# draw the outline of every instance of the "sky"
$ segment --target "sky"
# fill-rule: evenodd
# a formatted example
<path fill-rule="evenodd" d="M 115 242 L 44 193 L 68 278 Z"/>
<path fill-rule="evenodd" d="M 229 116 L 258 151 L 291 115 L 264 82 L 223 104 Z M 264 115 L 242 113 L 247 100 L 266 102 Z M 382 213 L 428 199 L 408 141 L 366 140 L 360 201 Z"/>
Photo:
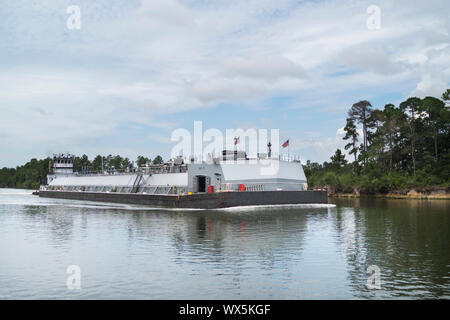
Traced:
<path fill-rule="evenodd" d="M 342 139 L 347 111 L 358 100 L 368 100 L 378 109 L 389 103 L 398 104 L 409 96 L 440 96 L 450 85 L 450 4 L 449 0 L 407 1 L 364 1 L 212 0 L 58 0 L 40 1 L 16 0 L 0 2 L 0 167 L 14 167 L 34 158 L 44 158 L 54 153 L 67 152 L 79 155 L 118 154 L 134 159 L 140 154 L 153 158 L 160 153 L 166 160 L 176 142 L 169 140 L 174 129 L 184 128 L 192 132 L 195 120 L 202 120 L 204 129 L 262 128 L 280 130 L 280 140 L 290 139 L 290 153 L 314 161 L 323 162 L 345 144 Z M 80 28 L 68 28 L 72 13 L 66 9 L 74 5 L 80 8 Z M 374 4 L 379 10 L 379 24 L 374 24 Z"/>

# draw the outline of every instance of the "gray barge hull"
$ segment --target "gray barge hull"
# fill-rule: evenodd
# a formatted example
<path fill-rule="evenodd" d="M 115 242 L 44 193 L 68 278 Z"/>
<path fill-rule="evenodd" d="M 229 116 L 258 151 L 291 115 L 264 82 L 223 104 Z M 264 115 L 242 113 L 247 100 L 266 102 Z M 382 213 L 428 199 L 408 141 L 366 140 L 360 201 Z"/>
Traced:
<path fill-rule="evenodd" d="M 265 205 L 296 204 L 324 204 L 328 203 L 327 191 L 258 191 L 236 192 L 204 193 L 200 193 L 189 195 L 171 195 L 149 194 L 89 192 L 51 191 L 40 191 L 38 196 L 42 197 L 78 200 L 107 202 L 140 205 L 144 205 L 153 207 L 172 208 L 188 208 L 209 209 L 242 206 Z"/>

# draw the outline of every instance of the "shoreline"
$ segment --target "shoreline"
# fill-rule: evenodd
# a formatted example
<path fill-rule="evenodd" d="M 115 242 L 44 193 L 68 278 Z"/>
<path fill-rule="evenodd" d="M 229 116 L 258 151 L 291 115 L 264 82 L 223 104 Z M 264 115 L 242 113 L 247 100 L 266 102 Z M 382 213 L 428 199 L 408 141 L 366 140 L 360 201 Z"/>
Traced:
<path fill-rule="evenodd" d="M 359 192 L 348 193 L 340 192 L 328 192 L 328 197 L 333 198 L 359 198 L 363 197 L 374 198 L 402 199 L 430 200 L 450 200 L 450 191 L 446 188 L 440 188 L 436 188 L 420 189 L 401 190 L 391 191 L 387 193 L 363 194 Z"/>

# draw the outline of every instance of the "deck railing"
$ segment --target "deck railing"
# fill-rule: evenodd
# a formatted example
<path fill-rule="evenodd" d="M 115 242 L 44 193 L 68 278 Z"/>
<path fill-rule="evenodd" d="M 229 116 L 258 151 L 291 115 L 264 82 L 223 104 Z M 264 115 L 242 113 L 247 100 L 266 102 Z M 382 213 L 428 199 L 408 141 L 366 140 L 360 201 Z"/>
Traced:
<path fill-rule="evenodd" d="M 111 193 L 118 193 L 151 194 L 183 194 L 187 193 L 187 186 L 169 186 L 165 185 L 143 186 L 138 187 L 133 190 L 133 186 L 112 186 L 110 185 L 94 186 L 47 186 L 41 185 L 39 191 L 50 191 L 73 192 L 88 192 Z"/>
<path fill-rule="evenodd" d="M 138 173 L 149 174 L 153 174 L 176 173 L 182 173 L 187 172 L 187 165 L 178 165 L 174 166 L 164 165 L 151 165 L 153 166 L 136 168 L 130 170 L 130 169 L 107 170 L 103 171 L 92 171 L 85 173 L 78 172 L 74 172 L 74 175 L 79 176 L 99 176 L 122 175 L 134 175 Z"/>

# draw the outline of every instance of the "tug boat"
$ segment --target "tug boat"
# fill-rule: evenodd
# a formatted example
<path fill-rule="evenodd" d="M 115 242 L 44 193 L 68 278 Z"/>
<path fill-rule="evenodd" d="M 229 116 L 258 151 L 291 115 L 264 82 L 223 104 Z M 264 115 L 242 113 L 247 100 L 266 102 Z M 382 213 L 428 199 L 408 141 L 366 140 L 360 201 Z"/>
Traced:
<path fill-rule="evenodd" d="M 70 199 L 76 200 L 110 202 L 169 208 L 186 208 L 209 209 L 242 206 L 306 204 L 328 203 L 327 191 L 308 190 L 307 181 L 300 161 L 286 161 L 268 154 L 259 154 L 254 158 L 249 158 L 244 151 L 236 151 L 224 150 L 221 157 L 212 158 L 208 161 L 198 161 L 192 157 L 189 161 L 179 156 L 161 165 L 147 165 L 137 168 L 131 166 L 124 172 L 117 172 L 113 168 L 97 173 L 88 173 L 86 169 L 79 173 L 73 171 L 73 156 L 69 154 L 54 154 L 52 172 L 47 177 L 47 185 L 41 186 L 38 195 L 42 197 Z"/>

